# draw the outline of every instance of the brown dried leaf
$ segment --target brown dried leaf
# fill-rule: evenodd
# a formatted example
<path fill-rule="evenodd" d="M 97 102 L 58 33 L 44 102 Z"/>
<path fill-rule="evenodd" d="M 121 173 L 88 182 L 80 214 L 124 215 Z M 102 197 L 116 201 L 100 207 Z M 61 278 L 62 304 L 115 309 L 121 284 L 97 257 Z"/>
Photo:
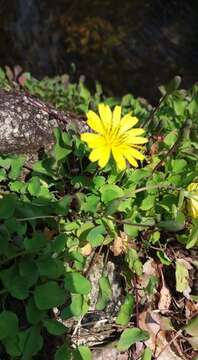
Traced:
<path fill-rule="evenodd" d="M 170 307 L 172 298 L 169 290 L 167 286 L 166 285 L 164 278 L 163 271 L 160 269 L 162 285 L 160 293 L 160 298 L 158 304 L 158 308 L 162 314 L 166 314 Z"/>
<path fill-rule="evenodd" d="M 185 313 L 186 317 L 188 320 L 194 317 L 198 312 L 198 303 L 196 303 L 192 301 L 189 299 L 185 299 Z"/>
<path fill-rule="evenodd" d="M 146 311 L 140 314 L 139 321 L 139 327 L 144 330 L 150 333 L 150 340 L 145 341 L 146 346 L 150 347 L 157 360 L 181 360 L 182 358 L 183 357 L 178 357 L 175 353 L 171 348 L 169 343 L 166 338 L 166 335 L 167 331 L 162 330 L 162 326 L 163 320 L 159 313 L 149 310 Z"/>
<path fill-rule="evenodd" d="M 120 235 L 115 238 L 112 246 L 111 247 L 111 251 L 113 252 L 114 256 L 118 256 L 126 252 L 126 251 L 128 247 L 128 235 L 126 233 L 122 232 L 121 231 Z"/>
<path fill-rule="evenodd" d="M 91 253 L 92 252 L 92 248 L 90 243 L 88 243 L 82 247 L 81 250 L 81 254 L 84 256 L 89 256 Z"/>
<path fill-rule="evenodd" d="M 153 259 L 151 258 L 150 258 L 144 263 L 143 268 L 143 274 L 140 276 L 139 276 L 137 280 L 138 286 L 139 289 L 145 289 L 147 286 L 151 277 L 154 277 L 159 278 L 159 271 L 157 265 Z M 149 299 L 149 301 L 151 301 L 150 298 L 154 295 L 156 291 L 151 295 L 145 295 L 145 291 L 144 290 L 138 290 L 138 294 L 139 298 L 144 299 L 142 298 L 148 297 Z"/>
<path fill-rule="evenodd" d="M 52 240 L 52 239 L 57 232 L 55 231 L 57 230 L 52 229 L 47 228 L 49 227 L 45 227 L 43 233 L 44 231 L 44 234 L 46 238 L 48 241 Z"/>
<path fill-rule="evenodd" d="M 159 147 L 157 142 L 155 143 L 153 143 L 150 150 L 151 156 L 157 154 L 159 151 Z"/>
<path fill-rule="evenodd" d="M 193 350 L 198 351 L 198 337 L 190 337 L 192 338 L 188 338 L 188 341 L 191 345 L 193 349 Z"/>

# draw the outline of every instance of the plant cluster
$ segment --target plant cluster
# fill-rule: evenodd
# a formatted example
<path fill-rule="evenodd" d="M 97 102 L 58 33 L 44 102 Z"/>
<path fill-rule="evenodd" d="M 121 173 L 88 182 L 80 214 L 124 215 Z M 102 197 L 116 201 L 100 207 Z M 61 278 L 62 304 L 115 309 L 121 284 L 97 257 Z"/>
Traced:
<path fill-rule="evenodd" d="M 97 112 L 97 106 L 101 101 L 113 109 L 115 105 L 122 105 L 122 116 L 130 112 L 139 119 L 139 126 L 144 128 L 149 141 L 144 147 L 144 159 L 138 160 L 138 168 L 128 166 L 122 171 L 118 169 L 112 159 L 101 168 L 93 158 L 89 161 L 90 149 L 73 128 L 66 133 L 62 132 L 57 127 L 54 131 L 56 142 L 51 153 L 44 154 L 42 159 L 35 163 L 27 175 L 25 156 L 1 155 L 0 160 L 0 351 L 4 359 L 45 359 L 52 355 L 55 360 L 70 359 L 81 359 L 88 360 L 92 358 L 91 351 L 87 345 L 74 346 L 68 324 L 68 319 L 80 320 L 89 312 L 90 294 L 92 285 L 87 275 L 87 268 L 90 264 L 90 257 L 102 252 L 122 259 L 120 271 L 123 278 L 123 300 L 115 319 L 120 335 L 116 345 L 118 351 L 126 351 L 138 341 L 146 342 L 149 338 L 149 333 L 138 326 L 137 306 L 133 284 L 142 276 L 145 262 L 151 255 L 157 263 L 175 273 L 176 290 L 178 296 L 187 296 L 190 301 L 198 301 L 196 296 L 190 288 L 189 269 L 170 249 L 175 243 L 186 251 L 193 249 L 198 245 L 198 202 L 197 198 L 198 158 L 197 130 L 198 122 L 198 86 L 194 85 L 190 91 L 178 90 L 178 77 L 169 85 L 161 87 L 162 97 L 158 106 L 154 108 L 128 94 L 121 99 L 105 98 L 99 85 L 93 97 L 83 83 L 65 85 L 60 78 L 54 80 L 46 79 L 39 82 L 30 78 L 26 83 L 26 89 L 45 100 L 54 102 L 59 108 L 85 112 L 90 108 Z M 112 291 L 105 265 L 98 283 L 99 293 L 95 308 L 99 311 L 105 310 L 112 297 Z M 148 296 L 158 288 L 158 279 L 151 275 L 143 291 Z M 191 338 L 195 338 L 196 326 L 198 318 L 194 317 L 186 326 L 180 326 Z M 148 346 L 141 358 L 149 360 L 153 355 Z M 9 86 L 2 70 L 0 74 L 0 86 Z M 197 267 L 197 262 L 192 258 L 191 267 Z M 51 350 L 44 355 L 48 345 Z M 135 312 L 137 320 L 131 320 Z"/>

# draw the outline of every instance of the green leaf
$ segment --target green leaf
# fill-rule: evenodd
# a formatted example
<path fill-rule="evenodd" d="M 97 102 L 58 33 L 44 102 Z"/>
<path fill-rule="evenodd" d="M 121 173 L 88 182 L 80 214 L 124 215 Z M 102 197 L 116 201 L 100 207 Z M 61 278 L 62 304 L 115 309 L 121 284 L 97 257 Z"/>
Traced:
<path fill-rule="evenodd" d="M 112 291 L 110 283 L 108 277 L 104 276 L 102 276 L 99 280 L 99 293 L 97 302 L 96 307 L 97 310 L 101 310 L 105 309 L 105 308 L 112 298 Z"/>
<path fill-rule="evenodd" d="M 27 236 L 24 240 L 24 245 L 26 250 L 30 251 L 34 250 L 38 250 L 45 246 L 47 243 L 47 241 L 44 234 L 39 232 L 35 232 L 37 233 L 34 233 L 32 238 L 27 238 Z"/>
<path fill-rule="evenodd" d="M 173 105 L 175 112 L 177 116 L 183 116 L 184 114 L 184 112 L 186 108 L 187 103 L 182 99 L 178 98 L 175 98 L 173 101 Z"/>
<path fill-rule="evenodd" d="M 187 167 L 187 161 L 183 159 L 178 159 L 174 160 L 171 160 L 171 164 L 172 170 L 174 173 L 180 173 L 184 171 L 185 171 L 185 170 Z"/>
<path fill-rule="evenodd" d="M 64 283 L 65 289 L 69 290 L 72 293 L 74 293 L 86 295 L 90 293 L 91 289 L 91 284 L 89 280 L 88 280 L 78 272 L 68 272 L 67 274 L 66 272 L 64 279 Z"/>
<path fill-rule="evenodd" d="M 164 85 L 159 86 L 159 89 L 163 96 L 164 95 L 171 95 L 174 91 L 178 89 L 181 83 L 181 77 L 177 75 L 177 76 L 174 77 L 171 81 Z"/>
<path fill-rule="evenodd" d="M 103 236 L 106 232 L 105 227 L 102 225 L 98 225 L 89 231 L 87 237 L 87 241 L 93 246 L 91 247 L 96 247 L 101 245 L 102 244 L 104 240 L 104 236 Z"/>
<path fill-rule="evenodd" d="M 5 169 L 0 169 L 0 182 L 6 180 L 7 176 Z"/>
<path fill-rule="evenodd" d="M 22 360 L 32 359 L 32 356 L 36 354 L 42 349 L 43 343 L 43 339 L 41 335 L 40 334 L 40 327 L 36 325 L 32 327 L 29 330 L 26 342 L 25 343 L 23 351 L 23 355 L 21 359 Z"/>
<path fill-rule="evenodd" d="M 19 261 L 19 272 L 20 276 L 24 278 L 26 280 L 28 288 L 35 284 L 37 283 L 38 277 L 39 276 L 37 268 L 35 262 L 28 257 L 27 257 Z"/>
<path fill-rule="evenodd" d="M 130 270 L 134 271 L 138 276 L 142 275 L 143 267 L 141 262 L 135 249 L 129 249 L 125 257 L 126 260 L 128 264 Z"/>
<path fill-rule="evenodd" d="M 54 134 L 56 141 L 56 143 L 54 147 L 54 152 L 56 160 L 57 161 L 64 160 L 72 150 L 71 149 L 71 142 L 69 137 L 66 133 L 60 132 L 62 131 L 58 128 L 55 128 L 54 130 Z"/>
<path fill-rule="evenodd" d="M 49 333 L 53 335 L 58 336 L 65 334 L 67 332 L 67 328 L 60 322 L 56 320 L 53 319 L 43 320 L 43 324 L 46 328 Z"/>
<path fill-rule="evenodd" d="M 159 258 L 161 263 L 168 266 L 169 265 L 173 262 L 169 259 L 169 258 L 164 251 L 160 250 L 158 250 L 157 253 L 158 258 Z"/>
<path fill-rule="evenodd" d="M 7 354 L 8 354 L 12 357 L 17 357 L 21 355 L 21 350 L 19 344 L 19 339 L 17 335 L 15 336 L 9 337 L 3 340 L 3 343 L 6 349 Z"/>
<path fill-rule="evenodd" d="M 28 182 L 28 186 L 27 188 L 29 192 L 32 196 L 38 196 L 40 192 L 41 187 L 40 182 L 40 181 L 39 177 L 35 176 L 33 176 Z"/>
<path fill-rule="evenodd" d="M 79 294 L 71 294 L 71 304 L 62 310 L 61 314 L 61 318 L 64 320 L 68 319 L 74 316 L 78 317 L 82 314 L 83 310 L 83 295 Z"/>
<path fill-rule="evenodd" d="M 117 349 L 120 351 L 124 351 L 128 350 L 131 346 L 137 342 L 142 341 L 148 340 L 149 338 L 149 334 L 145 331 L 142 330 L 138 328 L 132 328 L 124 330 L 121 336 L 117 345 Z"/>
<path fill-rule="evenodd" d="M 94 176 L 92 180 L 93 186 L 95 190 L 97 190 L 101 188 L 105 183 L 105 177 L 103 176 Z"/>
<path fill-rule="evenodd" d="M 145 211 L 150 210 L 152 207 L 153 209 L 153 207 L 155 203 L 155 196 L 151 195 L 149 195 L 145 197 L 142 202 L 140 206 L 141 209 Z"/>
<path fill-rule="evenodd" d="M 107 185 L 103 185 L 100 189 L 101 197 L 101 199 L 105 204 L 115 199 L 122 197 L 124 194 L 123 190 L 119 187 L 117 185 L 111 184 L 105 184 Z"/>
<path fill-rule="evenodd" d="M 184 328 L 188 335 L 190 335 L 194 337 L 198 337 L 198 315 L 196 316 L 188 322 L 187 326 L 184 327 L 186 328 Z"/>
<path fill-rule="evenodd" d="M 58 201 L 53 204 L 53 209 L 56 214 L 61 215 L 67 215 L 70 208 L 70 205 L 72 200 L 71 196 L 67 195 L 63 197 Z"/>
<path fill-rule="evenodd" d="M 130 183 L 138 184 L 141 182 L 139 181 L 146 178 L 151 174 L 151 170 L 149 169 L 136 169 L 134 170 L 133 168 L 133 171 L 129 173 L 129 179 Z"/>
<path fill-rule="evenodd" d="M 181 259 L 177 259 L 176 262 L 176 269 L 175 273 L 176 279 L 176 289 L 177 291 L 183 293 L 187 288 L 188 290 L 189 284 L 189 274 L 187 266 L 187 262 L 184 261 L 186 260 Z"/>
<path fill-rule="evenodd" d="M 185 225 L 185 218 L 184 214 L 180 213 L 175 220 L 167 220 L 159 222 L 157 225 L 160 230 L 170 231 L 171 232 L 177 232 L 183 230 Z"/>
<path fill-rule="evenodd" d="M 99 204 L 100 198 L 98 196 L 94 195 L 89 195 L 91 196 L 87 196 L 84 203 L 83 204 L 81 210 L 87 212 L 95 213 L 97 208 L 98 202 Z"/>
<path fill-rule="evenodd" d="M 20 300 L 23 300 L 27 298 L 29 294 L 28 279 L 18 275 L 18 272 L 16 272 L 10 277 L 8 281 L 9 281 L 7 285 L 8 285 L 8 289 L 12 296 Z M 11 275 L 11 273 L 7 276 Z"/>
<path fill-rule="evenodd" d="M 198 223 L 196 224 L 195 224 L 192 228 L 188 237 L 187 238 L 186 249 L 189 249 L 198 245 Z"/>
<path fill-rule="evenodd" d="M 71 350 L 67 344 L 62 345 L 57 351 L 56 351 L 54 360 L 71 360 L 71 356 L 72 354 Z"/>
<path fill-rule="evenodd" d="M 41 310 L 46 310 L 59 306 L 63 304 L 65 300 L 65 292 L 57 283 L 53 281 L 50 281 L 42 285 L 39 285 L 35 288 L 34 293 L 34 299 L 37 307 Z"/>
<path fill-rule="evenodd" d="M 16 196 L 12 194 L 7 194 L 9 195 L 4 195 L 4 197 L 0 199 L 0 219 L 8 219 L 8 218 L 13 216 L 16 207 L 17 201 Z"/>
<path fill-rule="evenodd" d="M 133 311 L 135 302 L 134 297 L 133 295 L 129 294 L 127 294 L 125 298 L 125 300 L 123 304 L 122 304 L 117 316 L 116 323 L 123 326 L 127 325 L 131 318 Z"/>
<path fill-rule="evenodd" d="M 53 240 L 52 245 L 52 251 L 57 252 L 55 253 L 59 253 L 63 251 L 64 250 L 65 250 L 67 238 L 67 235 L 65 234 L 61 234 L 57 235 Z"/>
<path fill-rule="evenodd" d="M 1 225 L 0 226 L 0 254 L 5 254 L 7 253 L 10 237 L 9 233 L 6 227 L 7 226 Z"/>
<path fill-rule="evenodd" d="M 152 360 L 152 350 L 148 347 L 146 347 L 142 356 L 141 360 Z"/>
<path fill-rule="evenodd" d="M 168 146 L 170 147 L 173 146 L 173 145 L 177 139 L 178 138 L 178 134 L 177 130 L 174 130 L 172 131 L 167 135 L 166 136 L 164 139 L 164 143 Z"/>
<path fill-rule="evenodd" d="M 39 323 L 42 320 L 46 313 L 45 311 L 42 311 L 37 308 L 35 304 L 34 298 L 32 296 L 28 301 L 28 302 L 25 308 L 26 314 L 27 319 L 29 323 L 34 325 L 35 324 Z"/>
<path fill-rule="evenodd" d="M 0 340 L 5 339 L 5 338 L 15 336 L 17 333 L 19 329 L 18 328 L 18 319 L 15 313 L 14 313 L 10 311 L 2 311 L 0 314 Z"/>
<path fill-rule="evenodd" d="M 16 158 L 15 156 L 13 160 L 12 158 L 11 165 L 11 169 L 8 175 L 9 175 L 9 178 L 14 180 L 20 176 L 22 168 L 25 162 L 26 158 L 25 156 L 17 156 Z"/>
<path fill-rule="evenodd" d="M 40 276 L 42 276 L 47 277 L 51 279 L 55 279 L 57 278 L 64 273 L 64 266 L 63 262 L 57 259 L 53 259 L 49 257 L 46 258 L 41 256 L 36 262 Z"/>
<path fill-rule="evenodd" d="M 73 355 L 74 360 L 92 360 L 92 355 L 90 349 L 86 346 L 79 346 L 78 348 L 74 350 Z"/>

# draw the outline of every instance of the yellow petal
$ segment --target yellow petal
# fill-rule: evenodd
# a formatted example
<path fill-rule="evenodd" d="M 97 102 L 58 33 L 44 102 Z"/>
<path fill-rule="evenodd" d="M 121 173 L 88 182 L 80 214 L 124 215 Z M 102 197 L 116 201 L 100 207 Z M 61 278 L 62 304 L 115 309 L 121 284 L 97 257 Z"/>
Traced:
<path fill-rule="evenodd" d="M 126 167 L 126 162 L 122 152 L 122 149 L 119 147 L 114 147 L 113 146 L 112 151 L 113 156 L 118 168 L 121 170 L 124 170 Z"/>
<path fill-rule="evenodd" d="M 112 126 L 112 112 L 109 106 L 104 104 L 99 104 L 98 106 L 99 112 L 101 119 L 106 131 L 109 132 Z"/>
<path fill-rule="evenodd" d="M 130 144 L 144 144 L 148 142 L 148 139 L 147 139 L 143 137 L 131 137 L 133 136 L 129 137 L 128 139 L 128 136 L 124 142 L 129 145 Z"/>
<path fill-rule="evenodd" d="M 87 123 L 91 129 L 101 134 L 105 133 L 104 132 L 104 127 L 102 122 L 101 121 L 100 117 L 94 112 L 90 110 L 89 112 L 88 110 L 87 117 Z"/>
<path fill-rule="evenodd" d="M 125 156 L 129 163 L 134 167 L 138 167 L 138 163 L 137 162 L 133 157 L 132 155 L 128 154 L 125 155 Z"/>
<path fill-rule="evenodd" d="M 121 116 L 121 106 L 116 106 L 114 109 L 113 113 L 112 122 L 112 132 L 118 129 L 120 124 Z"/>
<path fill-rule="evenodd" d="M 141 161 L 144 160 L 145 156 L 140 152 L 132 147 L 126 147 L 124 150 L 124 156 L 128 156 L 127 155 L 131 156 L 136 159 L 141 160 Z"/>
<path fill-rule="evenodd" d="M 89 155 L 89 160 L 93 162 L 98 161 L 100 159 L 102 151 L 103 151 L 103 147 L 98 147 L 95 149 L 93 149 Z"/>
<path fill-rule="evenodd" d="M 95 148 L 100 147 L 105 145 L 105 140 L 103 136 L 97 134 L 89 133 L 85 133 L 81 134 L 81 140 L 87 143 L 90 148 Z"/>
<path fill-rule="evenodd" d="M 145 132 L 144 129 L 140 128 L 134 128 L 136 129 L 132 129 L 126 132 L 128 133 L 125 135 L 129 136 L 133 136 L 132 137 L 141 135 Z"/>
<path fill-rule="evenodd" d="M 100 158 L 98 163 L 100 167 L 102 167 L 106 166 L 108 162 L 110 157 L 111 151 L 110 147 L 106 146 L 102 148 L 101 147 Z"/>
<path fill-rule="evenodd" d="M 130 113 L 128 114 L 126 114 L 121 120 L 120 125 L 120 129 L 119 133 L 122 134 L 124 133 L 135 125 L 138 121 L 137 117 L 132 117 Z"/>

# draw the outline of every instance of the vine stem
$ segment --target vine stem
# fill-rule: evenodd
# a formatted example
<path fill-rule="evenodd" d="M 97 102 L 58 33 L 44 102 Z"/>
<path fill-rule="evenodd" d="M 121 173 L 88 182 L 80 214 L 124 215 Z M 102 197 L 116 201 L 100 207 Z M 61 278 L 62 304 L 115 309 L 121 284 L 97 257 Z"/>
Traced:
<path fill-rule="evenodd" d="M 117 219 L 110 216 L 107 216 L 107 220 L 108 219 L 112 221 L 116 222 L 120 224 L 124 224 L 137 227 L 141 227 L 145 228 L 149 227 L 151 228 L 155 227 L 155 224 L 144 224 L 132 223 L 128 221 L 122 220 Z"/>
<path fill-rule="evenodd" d="M 172 190 L 176 190 L 179 191 L 183 189 L 181 188 L 179 188 L 173 185 L 159 184 L 155 185 L 154 185 L 142 187 L 135 190 L 134 189 L 134 193 L 137 193 L 153 189 L 163 188 Z"/>
<path fill-rule="evenodd" d="M 151 112 L 148 118 L 146 119 L 145 120 L 142 125 L 141 127 L 145 128 L 143 127 L 147 126 L 148 127 L 152 121 L 154 117 L 154 116 L 159 109 L 161 105 L 168 95 L 167 92 L 160 100 L 158 104 Z"/>
<path fill-rule="evenodd" d="M 16 221 L 20 222 L 24 221 L 41 219 L 50 218 L 54 218 L 60 215 L 54 215 L 56 216 L 50 215 L 44 215 L 42 216 L 29 217 L 25 218 L 17 218 Z"/>

